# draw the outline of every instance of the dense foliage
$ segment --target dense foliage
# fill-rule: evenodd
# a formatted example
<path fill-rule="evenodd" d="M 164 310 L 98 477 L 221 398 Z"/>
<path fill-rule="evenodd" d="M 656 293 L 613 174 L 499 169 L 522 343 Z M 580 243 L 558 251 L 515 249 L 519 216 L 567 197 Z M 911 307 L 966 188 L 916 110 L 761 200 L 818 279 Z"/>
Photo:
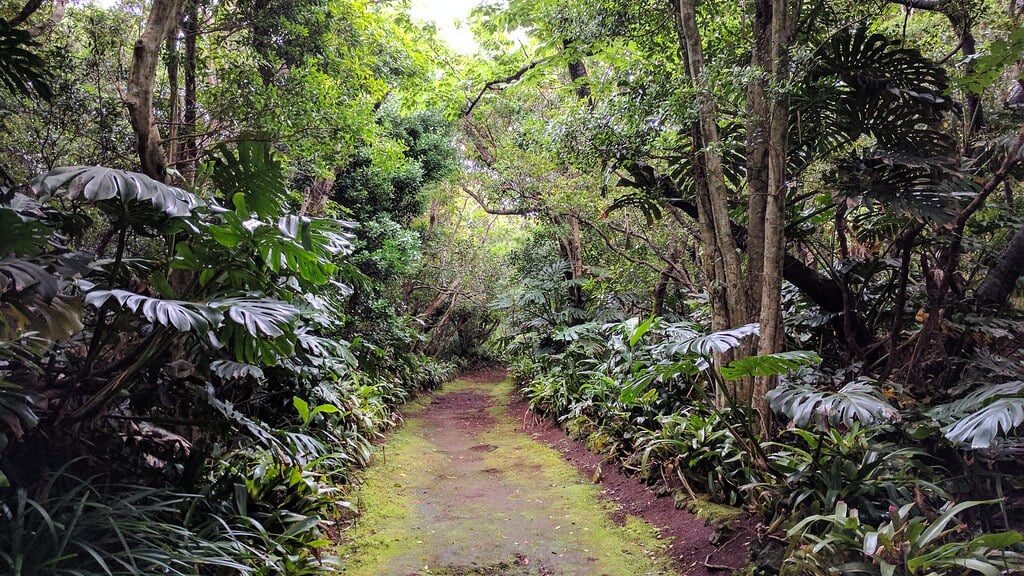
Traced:
<path fill-rule="evenodd" d="M 532 406 L 637 476 L 687 500 L 708 499 L 750 510 L 761 520 L 765 552 L 755 571 L 794 574 L 1008 574 L 1024 570 L 1021 466 L 1024 402 L 1020 279 L 1024 272 L 1021 6 L 1005 0 L 742 1 L 514 0 L 482 3 L 467 18 L 480 46 L 475 56 L 456 55 L 408 16 L 408 3 L 359 0 L 157 0 L 109 7 L 60 2 L 0 2 L 0 438 L 0 571 L 18 574 L 316 574 L 343 568 L 330 552 L 354 469 L 366 463 L 380 431 L 399 422 L 398 405 L 464 368 L 504 360 Z"/>
<path fill-rule="evenodd" d="M 453 366 L 417 352 L 417 330 L 406 321 L 392 296 L 420 258 L 422 240 L 407 224 L 422 211 L 428 187 L 449 176 L 455 164 L 450 123 L 411 96 L 431 72 L 420 54 L 433 40 L 397 11 L 356 2 L 274 4 L 156 3 L 148 16 L 130 9 L 51 5 L 7 6 L 1 21 L 4 140 L 0 282 L 3 336 L 0 362 L 0 571 L 6 574 L 314 574 L 341 568 L 332 551 L 338 521 L 352 508 L 343 491 L 354 469 L 367 463 L 380 432 L 400 420 L 395 408 L 418 391 L 432 389 L 453 376 Z M 156 38 L 163 61 L 149 88 L 156 94 L 154 125 L 139 127 L 118 94 L 146 89 L 137 45 L 128 77 L 122 61 L 136 30 L 166 24 L 153 17 L 163 7 L 172 12 L 171 39 Z M 144 134 L 153 130 L 167 132 L 157 164 L 147 164 Z"/>
<path fill-rule="evenodd" d="M 525 397 L 576 435 L 642 477 L 686 496 L 738 505 L 761 514 L 768 532 L 787 542 L 782 567 L 766 558 L 759 570 L 807 574 L 1010 573 L 1021 569 L 1020 483 L 1022 412 L 1020 339 L 1021 135 L 1019 60 L 1022 53 L 1018 5 L 1004 2 L 648 2 L 521 0 L 476 10 L 475 22 L 489 60 L 473 67 L 477 87 L 459 119 L 468 156 L 463 192 L 491 214 L 517 215 L 533 225 L 511 257 L 509 286 L 491 306 L 505 314 L 500 333 Z"/>

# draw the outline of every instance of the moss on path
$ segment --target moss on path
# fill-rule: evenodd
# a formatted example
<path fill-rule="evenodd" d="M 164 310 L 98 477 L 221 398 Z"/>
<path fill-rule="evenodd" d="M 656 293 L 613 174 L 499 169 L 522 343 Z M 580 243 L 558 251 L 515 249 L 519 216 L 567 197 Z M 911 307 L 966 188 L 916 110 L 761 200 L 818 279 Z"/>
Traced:
<path fill-rule="evenodd" d="M 470 575 L 478 574 L 529 575 L 632 576 L 647 574 L 673 574 L 662 554 L 664 547 L 652 526 L 632 517 L 622 527 L 609 520 L 609 505 L 599 498 L 599 488 L 584 478 L 554 450 L 519 432 L 505 411 L 512 388 L 510 381 L 485 383 L 461 380 L 408 409 L 405 426 L 391 435 L 385 449 L 379 450 L 353 500 L 364 513 L 349 534 L 342 551 L 348 576 Z"/>

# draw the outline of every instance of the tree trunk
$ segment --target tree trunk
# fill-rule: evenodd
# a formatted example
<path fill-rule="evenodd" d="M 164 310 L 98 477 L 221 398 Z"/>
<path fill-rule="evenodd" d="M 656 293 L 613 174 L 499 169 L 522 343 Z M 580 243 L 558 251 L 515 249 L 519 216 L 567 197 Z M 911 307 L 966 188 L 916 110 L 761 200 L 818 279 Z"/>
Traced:
<path fill-rule="evenodd" d="M 568 63 L 567 67 L 571 79 L 575 87 L 576 95 L 579 100 L 586 101 L 590 109 L 593 109 L 594 103 L 588 81 L 588 74 L 587 69 L 583 61 L 579 59 L 574 59 Z M 565 39 L 563 42 L 563 49 L 568 50 L 572 44 L 571 40 Z"/>
<path fill-rule="evenodd" d="M 718 128 L 718 111 L 704 72 L 704 57 L 700 34 L 697 29 L 695 0 L 670 0 L 682 54 L 685 58 L 687 75 L 695 84 L 698 91 L 699 111 L 700 155 L 706 180 L 706 187 L 698 186 L 698 208 L 702 212 L 701 223 L 706 243 L 705 250 L 713 250 L 714 268 L 717 272 L 713 277 L 715 283 L 724 284 L 727 309 L 720 317 L 726 319 L 730 328 L 744 324 L 748 321 L 746 285 L 743 280 L 742 265 L 736 242 L 731 230 L 728 201 L 729 191 L 725 180 Z"/>
<path fill-rule="evenodd" d="M 786 242 L 784 212 L 787 188 L 787 165 L 789 110 L 787 97 L 780 93 L 772 100 L 768 139 L 768 194 L 765 208 L 764 253 L 758 354 L 769 354 L 782 351 L 785 345 L 784 328 L 781 307 L 781 292 Z M 789 79 L 789 50 L 795 31 L 799 2 L 791 8 L 786 0 L 772 0 L 770 54 L 772 81 L 782 85 Z M 760 377 L 755 380 L 753 408 L 760 415 L 762 432 L 766 437 L 771 429 L 771 411 L 767 402 L 767 392 L 776 386 L 777 377 Z"/>
<path fill-rule="evenodd" d="M 977 290 L 974 297 L 975 304 L 980 308 L 997 310 L 1005 305 L 1014 289 L 1019 278 L 1024 275 L 1024 228 L 1020 228 L 1014 235 L 1000 254 Z"/>
<path fill-rule="evenodd" d="M 168 136 L 167 161 L 170 166 L 175 166 L 179 159 L 180 153 L 179 129 L 181 117 L 181 96 L 179 92 L 178 27 L 173 26 L 166 38 L 167 70 L 169 92 L 168 103 L 169 115 L 168 122 Z"/>
<path fill-rule="evenodd" d="M 300 210 L 300 215 L 318 217 L 323 215 L 334 181 L 333 179 L 316 178 L 310 186 L 303 190 L 303 195 Z"/>
<path fill-rule="evenodd" d="M 970 75 L 974 69 L 973 61 L 977 57 L 976 40 L 973 34 L 973 18 L 968 14 L 962 14 L 950 11 L 946 14 L 959 40 L 961 53 L 963 57 L 965 75 Z M 969 152 L 973 137 L 985 128 L 985 116 L 980 94 L 967 93 L 965 100 L 965 121 L 963 139 L 963 149 L 965 154 Z"/>
<path fill-rule="evenodd" d="M 193 184 L 197 169 L 198 155 L 198 146 L 196 134 L 197 104 L 197 48 L 196 44 L 199 31 L 198 17 L 199 18 L 198 0 L 188 0 L 186 7 L 186 13 L 182 26 L 182 30 L 185 49 L 184 71 L 185 75 L 184 97 L 182 119 L 183 142 L 182 147 L 182 158 L 178 165 L 179 170 L 189 184 Z"/>
<path fill-rule="evenodd" d="M 747 87 L 746 165 L 748 196 L 748 222 L 746 247 L 748 266 L 748 284 L 749 314 L 752 319 L 760 314 L 764 265 L 765 212 L 769 186 L 768 134 L 767 75 L 770 68 L 771 38 L 771 0 L 755 0 L 753 24 L 754 32 L 754 44 L 751 55 L 751 67 L 756 74 Z"/>
<path fill-rule="evenodd" d="M 158 128 L 155 123 L 153 112 L 153 93 L 160 48 L 172 27 L 176 25 L 179 0 L 154 0 L 147 21 L 146 27 L 139 39 L 135 43 L 125 99 L 131 123 L 136 135 L 142 172 L 159 181 L 165 181 L 167 163 Z"/>

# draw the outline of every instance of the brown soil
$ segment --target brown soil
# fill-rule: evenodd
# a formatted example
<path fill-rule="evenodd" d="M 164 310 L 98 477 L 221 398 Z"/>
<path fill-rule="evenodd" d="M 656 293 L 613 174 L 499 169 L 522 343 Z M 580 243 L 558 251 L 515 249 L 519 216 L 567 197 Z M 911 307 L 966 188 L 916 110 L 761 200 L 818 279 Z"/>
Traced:
<path fill-rule="evenodd" d="M 582 442 L 571 439 L 551 421 L 533 414 L 525 401 L 515 398 L 510 401 L 509 416 L 522 424 L 520 430 L 531 435 L 537 440 L 556 449 L 586 477 L 593 478 L 600 466 L 599 482 L 603 488 L 602 495 L 616 504 L 617 510 L 612 519 L 620 523 L 629 515 L 640 517 L 656 527 L 663 538 L 670 541 L 668 553 L 680 571 L 688 576 L 705 576 L 711 574 L 730 574 L 745 566 L 751 542 L 756 538 L 757 519 L 747 514 L 727 526 L 719 528 L 684 510 L 677 509 L 672 497 L 659 497 L 652 488 L 620 472 L 615 464 L 587 449 Z M 498 381 L 506 377 L 502 370 L 473 376 Z M 724 536 L 719 536 L 720 547 L 710 543 L 716 536 L 716 529 L 724 530 Z"/>

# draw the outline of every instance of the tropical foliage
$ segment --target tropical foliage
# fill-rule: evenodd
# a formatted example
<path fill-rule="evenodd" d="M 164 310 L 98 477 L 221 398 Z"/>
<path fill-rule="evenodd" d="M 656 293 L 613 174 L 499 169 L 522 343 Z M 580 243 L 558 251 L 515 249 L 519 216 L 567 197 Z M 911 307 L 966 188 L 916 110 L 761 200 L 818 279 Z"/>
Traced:
<path fill-rule="evenodd" d="M 466 18 L 479 46 L 474 56 L 452 53 L 431 26 L 413 22 L 409 2 L 155 0 L 109 7 L 69 2 L 0 2 L 0 571 L 18 574 L 317 574 L 344 569 L 331 552 L 355 469 L 367 463 L 381 431 L 400 422 L 399 405 L 468 367 L 507 363 L 531 407 L 638 477 L 686 500 L 710 499 L 755 513 L 782 556 L 763 573 L 1006 574 L 1020 570 L 1024 399 L 1020 278 L 1024 275 L 1022 37 L 1020 3 L 1001 0 L 873 0 L 869 2 L 538 0 L 481 3 Z"/>

